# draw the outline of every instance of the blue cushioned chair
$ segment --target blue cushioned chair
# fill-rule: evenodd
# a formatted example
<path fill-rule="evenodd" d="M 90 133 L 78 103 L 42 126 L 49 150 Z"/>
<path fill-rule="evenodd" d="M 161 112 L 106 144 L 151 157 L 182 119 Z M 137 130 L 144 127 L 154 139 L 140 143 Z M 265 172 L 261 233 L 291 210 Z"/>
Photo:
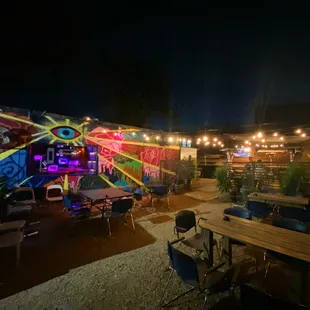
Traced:
<path fill-rule="evenodd" d="M 272 207 L 269 204 L 261 202 L 253 201 L 248 201 L 247 204 L 247 209 L 251 212 L 252 216 L 262 219 L 264 219 L 268 218 L 272 211 Z"/>
<path fill-rule="evenodd" d="M 72 202 L 72 201 L 67 195 L 63 195 L 63 200 L 65 208 L 71 215 L 77 218 L 86 218 L 91 216 L 91 211 L 89 207 L 87 207 L 86 208 L 87 204 L 81 201 L 76 201 Z"/>
<path fill-rule="evenodd" d="M 111 210 L 108 210 L 104 212 L 104 216 L 107 220 L 109 232 L 110 237 L 111 235 L 110 218 L 123 218 L 125 222 L 127 224 L 126 217 L 128 214 L 131 218 L 133 230 L 135 231 L 135 226 L 133 217 L 131 212 L 133 205 L 133 199 L 120 199 L 112 202 Z"/>

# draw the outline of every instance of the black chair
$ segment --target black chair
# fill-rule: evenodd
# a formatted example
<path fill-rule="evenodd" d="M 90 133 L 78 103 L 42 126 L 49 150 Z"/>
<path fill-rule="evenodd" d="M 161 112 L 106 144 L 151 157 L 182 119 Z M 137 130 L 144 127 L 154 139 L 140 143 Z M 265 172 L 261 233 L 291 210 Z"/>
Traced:
<path fill-rule="evenodd" d="M 170 200 L 169 202 L 169 199 L 170 191 L 169 187 L 163 186 L 159 186 L 157 187 L 153 187 L 151 193 L 151 204 L 153 208 L 154 206 L 154 200 L 157 199 L 157 200 L 166 199 L 167 205 L 169 209 Z"/>
<path fill-rule="evenodd" d="M 183 234 L 189 231 L 194 228 L 196 232 L 194 236 L 181 240 L 184 245 L 194 249 L 199 252 L 203 252 L 205 249 L 204 240 L 205 240 L 204 236 L 200 233 L 197 232 L 197 228 L 196 217 L 194 212 L 190 210 L 182 210 L 177 213 L 175 219 L 175 223 L 174 232 L 177 236 L 178 239 L 182 233 Z M 215 246 L 219 255 L 220 254 L 216 240 L 213 240 L 213 246 Z M 199 222 L 200 218 L 198 221 Z"/>
<path fill-rule="evenodd" d="M 63 199 L 64 205 L 65 206 L 64 210 L 67 210 L 70 215 L 76 219 L 85 219 L 90 217 L 91 215 L 91 210 L 89 207 L 85 207 L 88 205 L 82 201 L 75 201 L 73 202 L 67 195 L 63 195 Z"/>
<path fill-rule="evenodd" d="M 291 207 L 280 207 L 279 210 L 279 214 L 281 217 L 293 219 L 306 223 L 309 223 L 310 221 L 310 211 L 308 208 L 306 209 Z"/>
<path fill-rule="evenodd" d="M 133 195 L 134 201 L 134 205 L 140 207 L 142 206 L 143 197 L 147 195 L 142 189 L 139 188 L 134 191 L 134 197 Z"/>
<path fill-rule="evenodd" d="M 267 277 L 268 273 L 271 263 L 272 260 L 277 260 L 277 262 L 279 262 L 290 265 L 292 267 L 294 264 L 298 269 L 299 267 L 299 260 L 296 259 L 277 252 L 271 251 L 269 250 L 264 253 L 265 271 L 265 280 Z M 303 233 L 307 233 L 307 226 L 305 223 L 292 219 L 285 218 L 281 217 L 278 217 L 272 221 L 272 225 L 278 227 L 298 232 Z"/>
<path fill-rule="evenodd" d="M 204 310 L 207 304 L 207 299 L 209 295 L 215 292 L 229 290 L 233 291 L 234 285 L 233 279 L 236 279 L 236 276 L 231 269 L 226 272 L 219 272 L 218 269 L 224 265 L 224 262 L 208 269 L 208 266 L 200 259 L 191 257 L 172 246 L 175 243 L 180 242 L 177 240 L 172 243 L 168 242 L 168 254 L 170 261 L 170 269 L 171 271 L 162 296 L 160 303 L 160 307 L 170 307 L 176 301 L 190 292 L 197 290 L 199 293 L 203 293 L 205 299 L 203 307 Z M 190 288 L 187 291 L 167 302 L 163 303 L 167 289 L 170 283 L 173 273 L 176 273 L 181 280 Z"/>
<path fill-rule="evenodd" d="M 273 209 L 272 208 L 269 204 L 261 202 L 253 201 L 248 201 L 247 204 L 247 209 L 253 214 L 251 215 L 260 219 L 265 219 L 269 217 Z"/>
<path fill-rule="evenodd" d="M 244 208 L 240 207 L 231 207 L 233 208 L 228 208 L 224 210 L 224 214 L 233 216 L 250 220 L 252 219 L 252 215 L 250 211 Z"/>
<path fill-rule="evenodd" d="M 133 216 L 131 212 L 134 202 L 133 204 L 133 199 L 121 199 L 112 202 L 112 205 L 110 210 L 104 211 L 104 216 L 107 220 L 109 232 L 110 237 L 111 235 L 110 218 L 123 218 L 125 222 L 127 224 L 126 217 L 128 214 L 131 218 L 133 230 L 135 231 L 135 226 Z"/>

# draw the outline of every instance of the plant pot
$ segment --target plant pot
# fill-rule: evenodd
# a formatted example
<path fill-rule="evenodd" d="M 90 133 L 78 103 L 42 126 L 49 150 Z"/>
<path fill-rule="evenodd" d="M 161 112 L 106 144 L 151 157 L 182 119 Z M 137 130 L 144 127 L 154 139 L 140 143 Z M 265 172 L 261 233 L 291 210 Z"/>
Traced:
<path fill-rule="evenodd" d="M 220 194 L 219 199 L 223 202 L 231 202 L 230 192 L 224 192 Z"/>

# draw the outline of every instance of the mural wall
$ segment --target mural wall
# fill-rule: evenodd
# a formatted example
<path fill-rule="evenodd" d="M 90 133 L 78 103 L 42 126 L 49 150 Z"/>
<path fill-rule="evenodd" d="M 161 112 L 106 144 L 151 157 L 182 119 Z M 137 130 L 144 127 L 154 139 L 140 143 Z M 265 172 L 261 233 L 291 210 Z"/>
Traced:
<path fill-rule="evenodd" d="M 167 143 L 165 135 L 135 128 L 122 128 L 116 124 L 104 123 L 97 120 L 84 119 L 84 120 L 58 115 L 4 107 L 0 107 L 0 176 L 7 178 L 9 187 L 13 188 L 22 184 L 34 187 L 41 187 L 56 183 L 71 187 L 75 189 L 80 188 L 84 189 L 131 185 L 141 186 L 160 178 L 160 164 L 162 160 L 179 160 L 179 148 L 178 141 Z M 75 146 L 94 145 L 98 146 L 98 175 L 66 175 L 62 176 L 29 174 L 28 163 L 31 146 L 35 144 L 62 144 Z M 174 171 L 165 170 L 165 174 L 172 177 L 176 175 Z"/>

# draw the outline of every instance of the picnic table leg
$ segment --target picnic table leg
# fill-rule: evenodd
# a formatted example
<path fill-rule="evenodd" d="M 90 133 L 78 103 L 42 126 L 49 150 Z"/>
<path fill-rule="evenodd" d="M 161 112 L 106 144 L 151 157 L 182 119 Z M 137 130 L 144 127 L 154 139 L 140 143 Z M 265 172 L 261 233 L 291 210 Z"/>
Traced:
<path fill-rule="evenodd" d="M 213 232 L 206 229 L 202 229 L 202 234 L 203 234 L 205 239 L 204 244 L 205 252 L 207 257 L 208 263 L 209 261 L 210 266 L 213 266 L 214 262 L 213 247 Z"/>
<path fill-rule="evenodd" d="M 225 236 L 224 235 L 223 242 L 223 258 L 225 262 L 225 266 L 228 268 L 231 267 L 232 263 L 232 250 L 231 239 L 229 237 Z"/>
<path fill-rule="evenodd" d="M 19 267 L 20 257 L 20 244 L 19 242 L 16 246 L 16 265 L 17 269 Z"/>

